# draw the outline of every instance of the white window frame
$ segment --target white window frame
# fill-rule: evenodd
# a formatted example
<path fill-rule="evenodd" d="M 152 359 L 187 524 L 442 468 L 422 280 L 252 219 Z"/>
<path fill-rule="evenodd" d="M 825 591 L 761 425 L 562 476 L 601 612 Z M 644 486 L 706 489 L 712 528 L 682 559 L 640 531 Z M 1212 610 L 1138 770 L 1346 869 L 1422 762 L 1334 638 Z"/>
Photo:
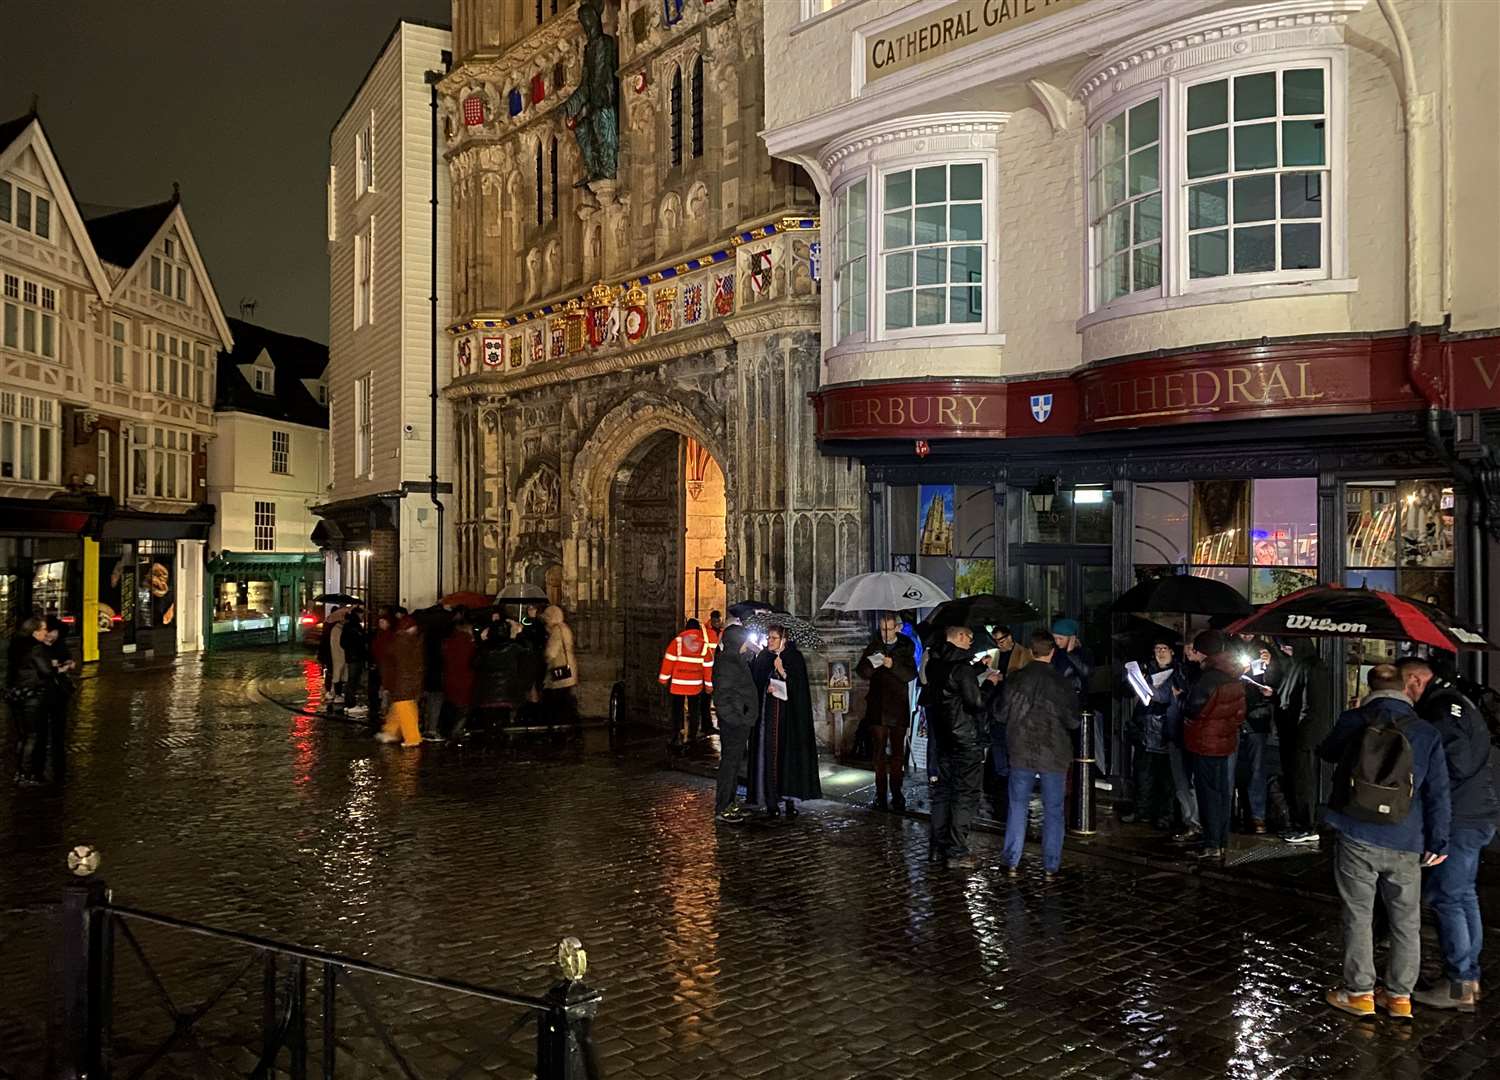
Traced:
<path fill-rule="evenodd" d="M 263 365 L 255 365 L 252 370 L 252 385 L 257 393 L 269 395 L 274 394 L 274 368 Z"/>
<path fill-rule="evenodd" d="M 58 399 L 6 390 L 0 392 L 0 482 L 9 483 L 56 485 L 61 465 L 61 408 Z"/>
<path fill-rule="evenodd" d="M 852 176 L 833 193 L 834 214 L 832 221 L 833 258 L 825 262 L 831 267 L 832 297 L 832 338 L 836 344 L 865 342 L 869 340 L 871 312 L 871 277 L 874 254 L 870 247 L 872 232 L 870 221 L 872 208 L 870 176 L 867 171 Z M 851 327 L 847 334 L 841 333 L 840 310 L 846 299 L 842 285 L 843 270 L 855 266 L 855 260 L 844 258 L 843 241 L 847 238 L 849 221 L 848 198 L 851 189 L 859 184 L 864 184 L 864 251 L 858 258 L 864 262 L 864 300 L 863 325 L 857 328 Z"/>
<path fill-rule="evenodd" d="M 110 379 L 114 385 L 123 385 L 127 382 L 126 365 L 129 331 L 127 323 L 123 319 L 111 318 L 111 364 Z"/>
<path fill-rule="evenodd" d="M 253 550 L 257 552 L 274 552 L 276 548 L 276 503 L 272 501 L 253 500 Z"/>
<path fill-rule="evenodd" d="M 192 433 L 186 430 L 165 426 L 151 425 L 147 445 L 149 452 L 149 468 L 146 497 L 181 502 L 192 501 Z"/>
<path fill-rule="evenodd" d="M 56 205 L 50 193 L 13 179 L 0 180 L 0 219 L 1 223 L 28 233 L 44 241 L 53 242 L 55 237 Z M 23 192 L 26 197 L 27 212 L 25 225 L 20 222 L 20 208 Z"/>
<path fill-rule="evenodd" d="M 330 243 L 337 240 L 337 167 L 330 163 L 327 185 L 327 238 Z"/>
<path fill-rule="evenodd" d="M 169 236 L 163 238 L 162 244 L 151 256 L 149 279 L 152 291 L 167 298 L 184 304 L 189 303 L 191 274 L 189 263 L 182 251 L 181 240 Z"/>
<path fill-rule="evenodd" d="M 1348 110 L 1347 57 L 1343 44 L 1278 50 L 1272 55 L 1242 57 L 1190 67 L 1151 81 L 1100 103 L 1088 122 L 1085 172 L 1086 204 L 1083 254 L 1086 285 L 1079 331 L 1105 320 L 1155 311 L 1284 295 L 1313 295 L 1355 292 L 1359 283 L 1348 276 L 1347 139 Z M 1187 89 L 1194 85 L 1258 73 L 1318 66 L 1325 68 L 1325 171 L 1328 175 L 1323 222 L 1323 267 L 1233 274 L 1193 280 L 1189 275 L 1188 186 L 1208 178 L 1187 179 Z M 1160 159 L 1163 212 L 1162 281 L 1160 289 L 1128 293 L 1108 303 L 1098 304 L 1093 269 L 1096 255 L 1093 222 L 1097 210 L 1087 183 L 1094 170 L 1094 135 L 1106 120 L 1159 94 L 1161 100 Z M 1272 175 L 1288 172 L 1318 171 L 1317 167 L 1278 166 L 1257 172 Z"/>
<path fill-rule="evenodd" d="M 356 379 L 354 383 L 354 426 L 355 430 L 354 477 L 366 479 L 373 477 L 373 371 Z"/>
<path fill-rule="evenodd" d="M 6 271 L 0 278 L 0 347 L 53 361 L 61 361 L 60 306 L 61 293 L 59 287 Z"/>
<path fill-rule="evenodd" d="M 373 216 L 366 223 L 365 229 L 354 236 L 353 255 L 354 291 L 353 324 L 356 329 L 374 323 L 374 267 L 373 246 L 375 223 Z"/>
<path fill-rule="evenodd" d="M 110 494 L 111 486 L 111 468 L 113 431 L 100 427 L 96 433 L 96 467 L 95 488 L 97 495 L 106 496 Z"/>
<path fill-rule="evenodd" d="M 374 164 L 374 133 L 375 127 L 374 112 L 372 108 L 363 127 L 356 132 L 355 141 L 356 174 L 355 178 L 357 199 L 376 190 Z"/>
<path fill-rule="evenodd" d="M 271 435 L 271 473 L 278 475 L 290 475 L 290 433 L 282 430 L 272 430 Z"/>

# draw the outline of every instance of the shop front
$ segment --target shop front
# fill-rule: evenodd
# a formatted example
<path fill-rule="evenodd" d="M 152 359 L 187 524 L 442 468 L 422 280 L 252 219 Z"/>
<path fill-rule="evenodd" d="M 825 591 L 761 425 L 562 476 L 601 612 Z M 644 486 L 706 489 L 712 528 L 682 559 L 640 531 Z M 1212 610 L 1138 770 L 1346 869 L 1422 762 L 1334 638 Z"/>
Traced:
<path fill-rule="evenodd" d="M 1102 715 L 1100 757 L 1109 773 L 1123 769 L 1123 721 L 1129 709 L 1116 674 L 1133 653 L 1129 620 L 1110 611 L 1115 597 L 1146 577 L 1187 572 L 1224 581 L 1258 605 L 1316 581 L 1364 585 L 1429 600 L 1480 626 L 1500 615 L 1486 585 L 1495 546 L 1482 478 L 1466 461 L 1481 451 L 1498 414 L 1472 395 L 1432 407 L 1407 377 L 1410 351 L 1405 335 L 1202 350 L 1094 365 L 1060 377 L 1023 380 L 914 380 L 829 386 L 814 396 L 821 440 L 831 451 L 862 458 L 871 499 L 874 567 L 922 572 L 955 595 L 991 590 L 1025 598 L 1047 621 L 1076 618 L 1097 665 L 1090 698 Z M 1390 642 L 1323 642 L 1342 699 L 1353 700 L 1368 665 L 1393 656 Z"/>
<path fill-rule="evenodd" d="M 242 553 L 224 551 L 208 563 L 204 620 L 210 629 L 207 644 L 209 650 L 255 645 L 270 645 L 303 641 L 308 624 L 301 617 L 314 607 L 312 598 L 323 591 L 324 567 L 320 553 L 294 554 Z"/>

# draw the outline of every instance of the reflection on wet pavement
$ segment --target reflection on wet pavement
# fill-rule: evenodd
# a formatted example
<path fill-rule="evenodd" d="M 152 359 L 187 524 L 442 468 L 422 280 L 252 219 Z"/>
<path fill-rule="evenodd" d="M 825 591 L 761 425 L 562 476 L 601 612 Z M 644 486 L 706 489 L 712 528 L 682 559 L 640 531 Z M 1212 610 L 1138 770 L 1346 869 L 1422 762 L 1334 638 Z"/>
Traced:
<path fill-rule="evenodd" d="M 63 793 L 0 793 L 0 951 L 0 1075 L 41 1076 L 47 934 L 43 917 L 14 910 L 59 897 L 67 846 L 90 842 L 104 853 L 103 875 L 121 902 L 420 971 L 535 993 L 547 987 L 555 941 L 573 933 L 590 949 L 590 980 L 606 993 L 595 1031 L 608 1078 L 1122 1077 L 1480 1077 L 1500 1072 L 1500 997 L 1473 1018 L 1422 1013 L 1411 1028 L 1346 1020 L 1320 1003 L 1339 966 L 1334 908 L 1121 864 L 1069 861 L 1059 882 L 1046 886 L 1032 861 L 1019 884 L 991 870 L 965 876 L 928 868 L 921 825 L 837 803 L 810 804 L 798 820 L 714 828 L 709 782 L 661 769 L 658 737 L 612 740 L 601 730 L 405 751 L 375 745 L 358 726 L 284 709 L 265 699 L 305 702 L 322 688 L 302 655 L 226 653 L 167 672 L 108 675 L 84 681 L 69 742 L 71 771 Z M 528 1042 L 486 1051 L 511 1015 L 469 1002 L 367 983 L 419 1073 L 444 1076 L 477 1052 L 486 1076 L 528 1076 Z M 199 1000 L 243 958 L 145 928 L 141 942 L 182 1004 Z M 204 1020 L 203 1045 L 242 1073 L 259 1029 L 254 976 Z M 116 1028 L 123 1055 L 146 1049 L 171 1031 L 138 970 L 121 959 Z M 347 1007 L 340 1017 L 341 1062 L 363 1062 L 364 1075 L 397 1075 L 364 1020 Z M 207 1076 L 202 1060 L 173 1052 L 160 1075 Z"/>

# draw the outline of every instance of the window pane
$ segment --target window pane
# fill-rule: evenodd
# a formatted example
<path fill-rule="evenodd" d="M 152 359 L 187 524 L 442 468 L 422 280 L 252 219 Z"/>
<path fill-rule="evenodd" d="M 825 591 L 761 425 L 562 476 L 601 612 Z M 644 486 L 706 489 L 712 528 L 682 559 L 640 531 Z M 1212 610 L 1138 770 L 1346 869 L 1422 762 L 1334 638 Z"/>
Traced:
<path fill-rule="evenodd" d="M 1161 278 L 1161 244 L 1151 244 L 1135 249 L 1133 253 L 1133 290 L 1139 290 L 1159 287 Z"/>
<path fill-rule="evenodd" d="M 1234 239 L 1234 268 L 1236 273 L 1269 271 L 1276 269 L 1275 256 L 1275 226 L 1265 225 L 1236 229 Z"/>
<path fill-rule="evenodd" d="M 1133 562 L 1138 566 L 1156 564 L 1180 566 L 1187 562 L 1191 540 L 1190 505 L 1190 485 L 1186 482 L 1143 482 L 1136 485 L 1133 495 L 1134 513 L 1132 552 Z"/>
<path fill-rule="evenodd" d="M 916 202 L 920 204 L 946 201 L 947 195 L 946 166 L 930 166 L 916 169 Z"/>
<path fill-rule="evenodd" d="M 1138 151 L 1129 157 L 1129 191 L 1131 195 L 1136 195 L 1157 189 L 1160 185 L 1159 160 L 1159 147 L 1153 147 Z"/>
<path fill-rule="evenodd" d="M 1126 114 L 1122 112 L 1116 116 L 1109 119 L 1103 127 L 1103 137 L 1102 160 L 1111 161 L 1124 155 L 1126 143 L 1125 136 Z"/>
<path fill-rule="evenodd" d="M 1276 76 L 1273 72 L 1236 77 L 1234 89 L 1235 105 L 1234 112 L 1236 121 L 1261 118 L 1274 115 L 1276 111 Z"/>
<path fill-rule="evenodd" d="M 151 262 L 151 287 L 156 290 L 161 290 L 161 262 L 159 257 L 153 256 Z"/>
<path fill-rule="evenodd" d="M 9 223 L 12 219 L 12 184 L 8 181 L 0 180 L 0 221 Z"/>
<path fill-rule="evenodd" d="M 1298 566 L 1315 568 L 1318 564 L 1317 485 L 1316 477 L 1279 479 L 1258 479 L 1253 482 L 1253 496 L 1251 536 L 1251 563 L 1261 566 Z"/>
<path fill-rule="evenodd" d="M 1128 252 L 1107 258 L 1103 267 L 1103 283 L 1101 289 L 1102 296 L 1105 301 L 1112 300 L 1130 292 L 1129 276 L 1130 258 Z"/>
<path fill-rule="evenodd" d="M 983 281 L 983 261 L 984 251 L 983 247 L 955 247 L 951 249 L 950 281 L 961 284 L 966 283 L 977 283 Z"/>
<path fill-rule="evenodd" d="M 1299 120 L 1295 121 L 1284 121 L 1282 125 L 1283 153 L 1283 163 L 1292 166 L 1325 164 L 1323 141 L 1324 120 Z"/>
<path fill-rule="evenodd" d="M 916 294 L 916 322 L 918 326 L 936 325 L 944 323 L 946 295 L 947 290 L 939 288 L 937 289 L 919 289 Z"/>
<path fill-rule="evenodd" d="M 1235 138 L 1234 160 L 1237 171 L 1276 167 L 1276 135 L 1275 124 L 1268 123 L 1243 126 L 1234 128 Z"/>
<path fill-rule="evenodd" d="M 1138 201 L 1134 205 L 1134 222 L 1133 241 L 1137 243 L 1158 239 L 1161 235 L 1161 194 L 1156 194 Z"/>
<path fill-rule="evenodd" d="M 29 230 L 31 226 L 31 196 L 29 192 L 23 189 L 17 188 L 15 192 L 16 198 L 16 225 L 20 228 Z"/>
<path fill-rule="evenodd" d="M 1287 224 L 1282 226 L 1281 264 L 1283 269 L 1316 269 L 1321 267 L 1321 224 Z"/>
<path fill-rule="evenodd" d="M 908 251 L 887 256 L 885 261 L 886 275 L 886 285 L 887 289 L 909 287 L 912 283 L 912 253 Z"/>
<path fill-rule="evenodd" d="M 949 321 L 955 323 L 976 323 L 982 321 L 982 290 L 977 287 L 963 287 L 950 289 L 950 304 Z"/>
<path fill-rule="evenodd" d="M 1220 174 L 1228 171 L 1228 132 L 1226 128 L 1189 136 L 1187 153 L 1188 167 L 1189 178 Z"/>
<path fill-rule="evenodd" d="M 1237 178 L 1233 183 L 1234 199 L 1234 219 L 1237 223 L 1270 220 L 1275 218 L 1275 192 L 1276 176 L 1265 176 Z"/>
<path fill-rule="evenodd" d="M 911 211 L 900 211 L 896 213 L 888 213 L 884 215 L 884 246 L 888 248 L 895 248 L 909 246 L 911 242 Z"/>
<path fill-rule="evenodd" d="M 1103 193 L 1102 206 L 1114 206 L 1125 199 L 1126 168 L 1123 160 L 1106 167 L 1102 176 Z"/>
<path fill-rule="evenodd" d="M 905 207 L 911 205 L 911 175 L 908 170 L 896 173 L 888 174 L 885 178 L 885 194 L 884 203 L 886 208 L 891 209 Z"/>
<path fill-rule="evenodd" d="M 1192 505 L 1193 535 L 1193 564 L 1209 566 L 1243 565 L 1248 562 L 1248 544 L 1249 482 L 1244 480 L 1194 481 Z"/>
<path fill-rule="evenodd" d="M 1223 180 L 1195 186 L 1189 189 L 1188 201 L 1189 205 L 1189 229 L 1195 229 L 1227 224 L 1228 194 L 1228 183 Z"/>
<path fill-rule="evenodd" d="M 17 345 L 18 335 L 19 309 L 13 304 L 4 305 L 3 322 L 3 342 L 4 346 L 13 348 Z"/>
<path fill-rule="evenodd" d="M 54 317 L 44 313 L 41 318 L 41 354 L 47 357 L 54 357 Z"/>
<path fill-rule="evenodd" d="M 1274 568 L 1255 568 L 1251 573 L 1250 602 L 1257 605 L 1269 603 L 1298 590 L 1317 583 L 1317 571 L 1312 569 Z"/>
<path fill-rule="evenodd" d="M 1396 484 L 1396 494 L 1399 511 L 1400 549 L 1398 553 L 1401 566 L 1448 567 L 1454 566 L 1454 491 L 1451 485 L 1439 481 L 1425 480 L 1405 480 Z"/>
<path fill-rule="evenodd" d="M 1283 115 L 1319 114 L 1324 111 L 1323 71 L 1319 69 L 1300 69 L 1283 72 Z"/>
<path fill-rule="evenodd" d="M 950 220 L 950 240 L 982 240 L 982 206 L 978 203 L 954 205 L 949 208 Z"/>
<path fill-rule="evenodd" d="M 916 251 L 916 284 L 927 285 L 946 282 L 947 248 L 927 248 Z"/>
<path fill-rule="evenodd" d="M 1281 205 L 1279 214 L 1283 218 L 1316 218 L 1321 216 L 1322 206 L 1322 196 L 1321 191 L 1322 177 L 1321 173 L 1290 173 L 1280 176 Z"/>
<path fill-rule="evenodd" d="M 919 244 L 939 242 L 947 239 L 946 230 L 947 207 L 943 204 L 928 206 L 919 206 L 916 210 L 916 221 L 915 242 Z"/>
<path fill-rule="evenodd" d="M 1187 126 L 1190 131 L 1227 122 L 1227 79 L 1190 86 L 1187 96 Z"/>
<path fill-rule="evenodd" d="M 1222 276 L 1228 272 L 1228 241 L 1227 231 L 1196 234 L 1189 238 L 1190 251 L 1189 255 L 1190 277 L 1195 278 Z"/>
<path fill-rule="evenodd" d="M 43 239 L 50 237 L 50 201 L 39 196 L 36 200 L 35 233 Z"/>
<path fill-rule="evenodd" d="M 898 329 L 910 327 L 912 323 L 912 295 L 910 291 L 886 294 L 886 315 L 885 324 L 887 329 Z"/>
<path fill-rule="evenodd" d="M 179 300 L 187 300 L 187 289 L 186 268 L 178 267 L 176 271 L 176 295 Z"/>
<path fill-rule="evenodd" d="M 23 323 L 22 347 L 25 351 L 35 353 L 37 349 L 36 334 L 36 320 L 37 312 L 30 309 L 23 309 L 22 316 Z"/>
<path fill-rule="evenodd" d="M 957 164 L 950 167 L 951 199 L 956 201 L 963 200 L 978 200 L 982 198 L 983 180 L 982 166 L 978 164 Z"/>
<path fill-rule="evenodd" d="M 1118 252 L 1129 246 L 1130 220 L 1130 212 L 1128 207 L 1123 207 L 1107 215 L 1105 226 L 1105 249 L 1108 254 Z"/>
<path fill-rule="evenodd" d="M 1159 116 L 1158 99 L 1153 99 L 1136 106 L 1129 111 L 1129 149 L 1134 150 L 1157 141 L 1159 134 Z"/>

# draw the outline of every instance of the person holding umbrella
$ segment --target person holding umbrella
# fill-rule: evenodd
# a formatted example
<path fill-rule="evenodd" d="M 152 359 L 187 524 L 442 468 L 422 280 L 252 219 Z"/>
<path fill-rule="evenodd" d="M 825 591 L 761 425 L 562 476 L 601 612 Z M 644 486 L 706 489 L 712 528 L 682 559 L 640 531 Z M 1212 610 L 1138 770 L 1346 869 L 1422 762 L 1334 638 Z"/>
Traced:
<path fill-rule="evenodd" d="M 789 819 L 798 815 L 795 800 L 822 798 L 811 704 L 810 684 L 805 660 L 784 624 L 772 621 L 766 628 L 766 646 L 753 660 L 750 668 L 761 697 L 760 719 L 751 741 L 750 801 L 763 803 L 767 816 L 778 816 L 782 800 Z"/>
<path fill-rule="evenodd" d="M 974 630 L 966 626 L 946 626 L 942 640 L 928 653 L 926 694 L 928 722 L 937 750 L 938 775 L 932 789 L 929 860 L 961 869 L 972 869 L 977 863 L 967 844 L 982 788 L 983 750 L 987 738 L 986 721 L 987 691 L 991 692 L 1000 683 L 1000 673 L 977 667 L 973 653 Z"/>
<path fill-rule="evenodd" d="M 910 720 L 910 683 L 917 675 L 914 642 L 900 632 L 900 623 L 894 614 L 887 612 L 880 615 L 877 635 L 865 648 L 856 667 L 856 675 L 870 683 L 866 699 L 865 723 L 869 726 L 876 780 L 876 795 L 872 808 L 886 811 L 889 792 L 890 807 L 900 814 L 905 808 L 903 782 L 907 730 Z"/>

